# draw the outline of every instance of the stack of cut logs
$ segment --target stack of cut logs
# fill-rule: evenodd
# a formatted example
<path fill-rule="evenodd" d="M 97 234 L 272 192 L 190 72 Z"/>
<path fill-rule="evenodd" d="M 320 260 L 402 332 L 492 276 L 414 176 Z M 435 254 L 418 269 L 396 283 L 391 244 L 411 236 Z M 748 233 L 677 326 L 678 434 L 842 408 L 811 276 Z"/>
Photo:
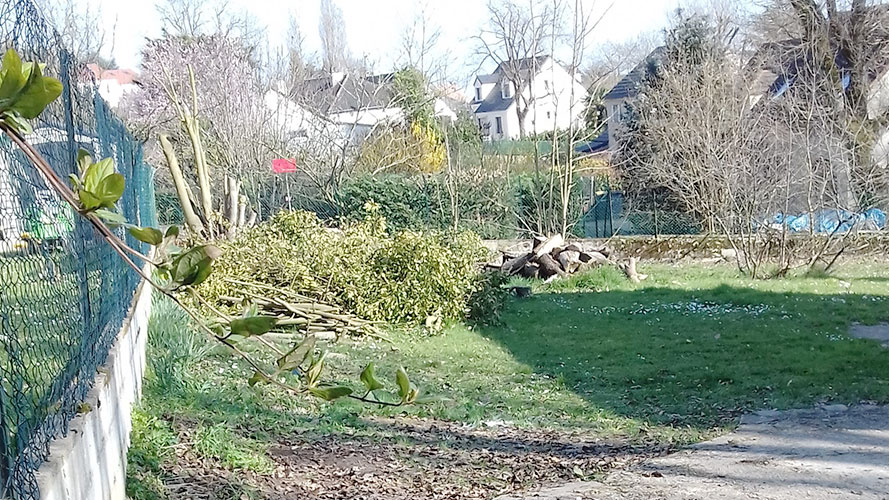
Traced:
<path fill-rule="evenodd" d="M 505 274 L 547 280 L 562 278 L 604 264 L 614 265 L 621 269 L 631 281 L 636 282 L 643 280 L 648 276 L 636 272 L 636 259 L 631 257 L 627 263 L 617 263 L 611 259 L 612 255 L 610 250 L 606 247 L 590 251 L 585 251 L 577 244 L 568 242 L 559 234 L 547 238 L 535 237 L 533 241 L 531 251 L 522 255 L 502 254 L 499 270 Z"/>

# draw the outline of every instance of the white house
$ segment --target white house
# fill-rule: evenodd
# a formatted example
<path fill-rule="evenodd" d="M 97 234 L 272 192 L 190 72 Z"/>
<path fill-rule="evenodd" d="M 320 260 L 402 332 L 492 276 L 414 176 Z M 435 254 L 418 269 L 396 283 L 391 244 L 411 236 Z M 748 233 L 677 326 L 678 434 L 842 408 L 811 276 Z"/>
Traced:
<path fill-rule="evenodd" d="M 602 145 L 605 149 L 613 151 L 617 147 L 616 135 L 620 130 L 621 124 L 626 118 L 627 104 L 638 95 L 639 91 L 645 80 L 647 74 L 653 71 L 662 61 L 666 52 L 666 47 L 662 46 L 655 49 L 619 81 L 602 99 L 602 104 L 605 110 L 606 127 L 603 133 L 603 138 Z"/>
<path fill-rule="evenodd" d="M 284 91 L 272 90 L 265 94 L 265 105 L 274 112 L 277 122 L 286 129 L 292 139 L 298 142 L 319 141 L 358 144 L 377 126 L 402 122 L 405 116 L 404 111 L 397 101 L 394 90 L 394 74 L 367 76 L 352 75 L 344 73 L 333 73 L 301 82 L 293 94 Z M 437 98 L 434 104 L 435 115 L 443 119 L 456 120 L 456 114 L 443 99 Z"/>
<path fill-rule="evenodd" d="M 581 121 L 588 92 L 579 80 L 549 56 L 541 56 L 512 62 L 501 63 L 493 73 L 476 77 L 473 86 L 473 111 L 483 135 L 488 140 L 518 139 L 521 135 L 518 109 L 527 103 L 528 109 L 524 119 L 524 133 L 528 135 L 567 129 L 574 123 Z M 507 68 L 516 67 L 523 82 L 523 98 L 519 99 L 515 94 L 514 85 L 506 75 Z"/>
<path fill-rule="evenodd" d="M 138 91 L 140 87 L 139 76 L 135 71 L 126 69 L 103 69 L 96 64 L 88 64 L 87 68 L 94 75 L 99 94 L 108 104 L 112 109 L 117 108 L 124 96 L 130 93 Z"/>

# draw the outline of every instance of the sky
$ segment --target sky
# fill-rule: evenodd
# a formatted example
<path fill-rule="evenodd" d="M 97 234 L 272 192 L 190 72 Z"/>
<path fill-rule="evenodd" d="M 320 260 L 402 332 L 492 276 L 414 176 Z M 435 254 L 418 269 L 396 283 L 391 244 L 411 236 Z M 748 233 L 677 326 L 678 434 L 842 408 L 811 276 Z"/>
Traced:
<path fill-rule="evenodd" d="M 406 26 L 414 20 L 420 4 L 425 3 L 429 17 L 441 28 L 440 46 L 451 48 L 451 58 L 464 66 L 455 72 L 470 73 L 477 69 L 478 63 L 471 37 L 478 34 L 485 21 L 486 9 L 482 0 L 335 0 L 343 14 L 349 46 L 353 56 L 366 59 L 379 72 L 390 71 L 398 60 L 400 36 Z M 113 57 L 119 67 L 138 69 L 141 48 L 145 39 L 160 36 L 161 23 L 153 0 L 85 0 L 99 6 L 107 31 L 114 31 Z M 660 30 L 665 26 L 669 13 L 677 7 L 681 0 L 580 0 L 602 20 L 593 34 L 593 44 L 631 39 L 641 33 Z M 264 27 L 271 43 L 284 43 L 290 13 L 296 16 L 305 39 L 305 49 L 311 53 L 320 51 L 320 40 L 317 27 L 321 0 L 229 0 L 232 9 L 248 11 Z"/>

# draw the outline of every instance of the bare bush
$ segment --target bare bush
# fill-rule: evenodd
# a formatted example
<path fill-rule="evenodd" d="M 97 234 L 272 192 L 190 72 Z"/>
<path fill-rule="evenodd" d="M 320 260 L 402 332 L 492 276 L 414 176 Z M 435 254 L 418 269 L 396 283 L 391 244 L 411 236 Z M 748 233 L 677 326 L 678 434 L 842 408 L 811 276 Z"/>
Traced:
<path fill-rule="evenodd" d="M 621 135 L 620 163 L 629 184 L 636 186 L 636 192 L 660 188 L 672 202 L 701 220 L 706 231 L 726 234 L 741 256 L 739 266 L 754 277 L 762 276 L 768 263 L 775 266 L 774 273 L 780 275 L 797 266 L 814 266 L 820 260 L 830 265 L 843 250 L 843 239 L 856 222 L 851 212 L 859 208 L 850 195 L 869 181 L 855 165 L 859 156 L 847 115 L 839 110 L 831 80 L 810 44 L 803 43 L 768 51 L 769 60 L 755 59 L 752 67 L 737 69 L 726 38 L 717 38 L 705 17 L 686 18 L 667 34 L 667 54 L 660 66 L 651 70 L 643 91 L 632 108 L 632 118 Z M 805 247 L 805 255 L 792 251 L 785 215 L 803 214 L 809 222 L 794 229 L 812 234 L 824 230 L 817 220 L 826 213 L 835 214 L 835 229 L 824 234 L 824 245 Z M 779 69 L 776 82 L 766 89 L 756 88 L 757 75 Z"/>

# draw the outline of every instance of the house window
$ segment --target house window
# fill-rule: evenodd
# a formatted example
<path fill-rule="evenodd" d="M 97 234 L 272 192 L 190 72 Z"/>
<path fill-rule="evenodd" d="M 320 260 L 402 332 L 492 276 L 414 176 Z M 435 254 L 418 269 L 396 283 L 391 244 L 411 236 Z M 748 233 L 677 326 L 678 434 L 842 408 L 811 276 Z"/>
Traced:
<path fill-rule="evenodd" d="M 547 111 L 546 116 L 547 114 L 547 119 L 551 119 L 552 114 L 551 111 Z"/>
<path fill-rule="evenodd" d="M 620 108 L 618 104 L 614 104 L 613 106 L 612 104 L 612 112 L 611 114 L 612 118 L 616 120 L 616 121 L 620 121 L 620 115 L 619 110 Z"/>
<path fill-rule="evenodd" d="M 550 88 L 550 84 L 549 80 L 544 80 L 544 86 L 546 90 L 549 90 Z"/>
<path fill-rule="evenodd" d="M 505 81 L 501 84 L 502 90 L 502 96 L 505 100 L 506 99 L 512 98 L 512 88 L 510 83 Z"/>
<path fill-rule="evenodd" d="M 481 93 L 481 89 L 480 87 L 476 87 L 475 90 L 476 97 L 476 101 L 481 101 L 482 99 Z"/>
<path fill-rule="evenodd" d="M 495 118 L 496 124 L 496 133 L 499 134 L 503 134 L 502 118 L 498 116 L 498 117 Z"/>

